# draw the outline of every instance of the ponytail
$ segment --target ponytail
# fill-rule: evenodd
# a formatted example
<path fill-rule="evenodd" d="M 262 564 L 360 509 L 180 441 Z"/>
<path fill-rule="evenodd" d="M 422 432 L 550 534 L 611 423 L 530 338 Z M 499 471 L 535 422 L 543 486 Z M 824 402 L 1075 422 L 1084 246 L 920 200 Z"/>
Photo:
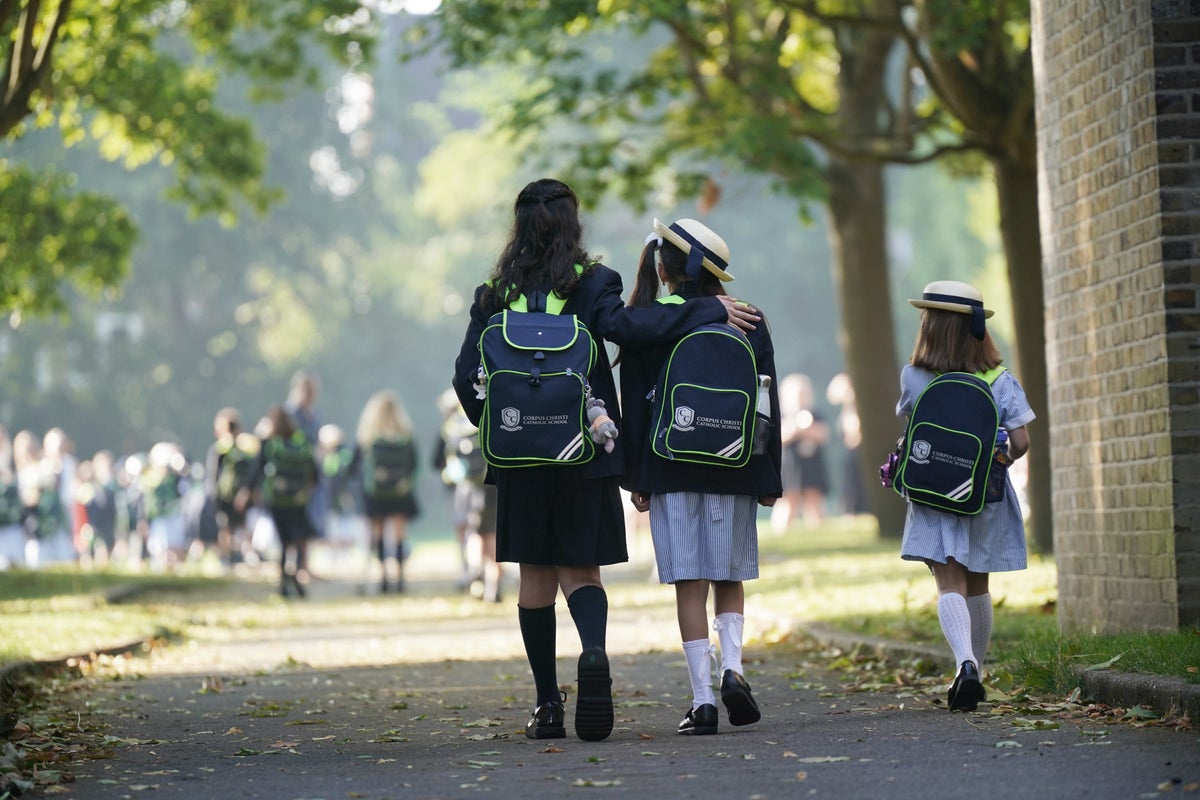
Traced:
<path fill-rule="evenodd" d="M 634 286 L 631 292 L 627 305 L 631 307 L 649 307 L 654 303 L 658 296 L 659 277 L 657 267 L 657 253 L 660 246 L 653 240 L 647 243 L 642 252 L 637 271 Z"/>

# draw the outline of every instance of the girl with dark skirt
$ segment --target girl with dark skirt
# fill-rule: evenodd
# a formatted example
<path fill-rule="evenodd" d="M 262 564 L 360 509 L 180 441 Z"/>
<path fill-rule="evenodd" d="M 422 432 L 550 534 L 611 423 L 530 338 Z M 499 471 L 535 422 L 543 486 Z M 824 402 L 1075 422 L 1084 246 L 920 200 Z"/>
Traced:
<path fill-rule="evenodd" d="M 559 691 L 556 667 L 556 596 L 561 589 L 579 635 L 582 651 L 578 663 L 575 732 L 584 741 L 607 739 L 613 727 L 611 676 L 606 650 L 608 602 L 599 567 L 627 561 L 624 517 L 618 486 L 623 463 L 619 438 L 611 449 L 597 447 L 595 457 L 583 464 L 490 468 L 486 481 L 497 486 L 497 561 L 519 563 L 518 619 L 536 690 L 535 709 L 526 726 L 526 736 L 536 739 L 565 737 L 565 695 Z M 758 317 L 730 299 L 708 298 L 669 310 L 625 308 L 620 275 L 588 254 L 583 245 L 578 198 L 568 186 L 558 180 L 544 179 L 529 183 L 516 197 L 512 232 L 487 281 L 476 289 L 468 325 L 455 367 L 453 386 L 472 424 L 479 424 L 485 402 L 476 392 L 475 379 L 480 363 L 479 339 L 490 317 L 538 291 L 565 301 L 561 314 L 575 314 L 598 342 L 596 366 L 588 378 L 594 397 L 602 401 L 619 431 L 620 423 L 616 389 L 603 339 L 619 344 L 667 341 L 701 324 L 729 319 L 750 326 Z"/>

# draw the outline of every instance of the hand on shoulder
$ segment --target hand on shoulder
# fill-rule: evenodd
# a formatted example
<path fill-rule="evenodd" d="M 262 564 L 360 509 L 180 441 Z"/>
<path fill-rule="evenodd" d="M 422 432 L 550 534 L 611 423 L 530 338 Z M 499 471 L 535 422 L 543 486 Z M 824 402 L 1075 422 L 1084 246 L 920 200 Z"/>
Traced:
<path fill-rule="evenodd" d="M 756 308 L 727 295 L 716 295 L 725 307 L 728 315 L 728 323 L 746 331 L 756 330 L 755 324 L 762 319 Z"/>

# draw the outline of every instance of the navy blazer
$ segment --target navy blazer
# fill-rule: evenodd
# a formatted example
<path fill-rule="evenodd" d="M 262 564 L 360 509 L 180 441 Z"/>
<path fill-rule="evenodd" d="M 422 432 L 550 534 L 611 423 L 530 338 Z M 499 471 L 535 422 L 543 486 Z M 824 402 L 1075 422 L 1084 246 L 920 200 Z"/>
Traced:
<path fill-rule="evenodd" d="M 650 393 L 656 386 L 661 370 L 675 342 L 657 346 L 623 349 L 621 363 L 621 389 L 623 401 L 626 468 L 622 486 L 630 491 L 651 494 L 687 491 L 694 492 L 778 497 L 782 495 L 780 414 L 773 345 L 765 316 L 754 330 L 745 332 L 754 352 L 758 373 L 771 376 L 772 382 L 770 391 L 772 428 L 767 454 L 752 456 L 745 466 L 737 468 L 704 465 L 668 460 L 652 452 L 652 429 Z M 659 304 L 663 307 L 685 307 L 707 300 L 690 292 L 677 292 L 687 300 L 682 304 Z"/>
<path fill-rule="evenodd" d="M 580 469 L 582 478 L 595 478 L 620 475 L 624 468 L 623 444 L 625 440 L 615 383 L 605 341 L 624 347 L 672 342 L 696 326 L 726 320 L 728 315 L 722 302 L 715 298 L 705 298 L 692 302 L 659 308 L 635 308 L 626 306 L 621 298 L 622 282 L 619 273 L 601 264 L 595 264 L 583 272 L 575 290 L 567 299 L 562 313 L 575 314 L 588 328 L 597 344 L 598 360 L 589 379 L 594 396 L 604 401 L 609 416 L 617 425 L 619 433 L 614 451 L 608 454 L 599 446 L 594 459 L 582 465 L 514 468 L 523 470 L 540 469 Z M 478 426 L 483 410 L 483 400 L 476 397 L 473 381 L 480 362 L 479 339 L 495 309 L 483 308 L 481 302 L 485 285 L 476 288 L 470 312 L 470 320 L 457 357 L 452 384 L 465 412 L 473 424 Z"/>

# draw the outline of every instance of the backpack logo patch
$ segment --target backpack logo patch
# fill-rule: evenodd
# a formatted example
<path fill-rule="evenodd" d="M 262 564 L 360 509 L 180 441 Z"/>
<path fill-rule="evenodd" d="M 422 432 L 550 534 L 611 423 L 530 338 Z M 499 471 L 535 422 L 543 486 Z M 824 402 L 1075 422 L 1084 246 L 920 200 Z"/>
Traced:
<path fill-rule="evenodd" d="M 515 432 L 521 430 L 521 413 L 519 409 L 510 406 L 501 410 L 501 428 L 508 432 Z"/>
<path fill-rule="evenodd" d="M 928 463 L 932 447 L 928 441 L 920 440 L 913 443 L 910 461 L 923 465 Z"/>
<path fill-rule="evenodd" d="M 694 430 L 694 423 L 695 413 L 693 409 L 687 406 L 682 406 L 676 409 L 675 414 L 674 426 L 676 430 L 687 432 Z"/>

